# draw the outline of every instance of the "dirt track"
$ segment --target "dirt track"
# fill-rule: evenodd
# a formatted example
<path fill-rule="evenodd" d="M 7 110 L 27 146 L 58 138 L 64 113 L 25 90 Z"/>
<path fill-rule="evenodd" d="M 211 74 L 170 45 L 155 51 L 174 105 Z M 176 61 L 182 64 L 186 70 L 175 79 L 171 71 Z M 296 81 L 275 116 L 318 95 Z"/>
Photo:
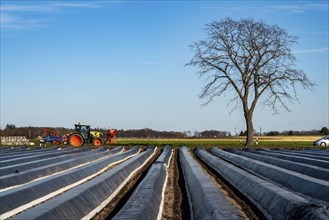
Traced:
<path fill-rule="evenodd" d="M 163 212 L 162 219 L 176 219 L 178 220 L 182 219 L 181 207 L 182 199 L 181 191 L 178 183 L 179 177 L 179 172 L 177 162 L 177 150 L 174 150 L 173 156 L 168 169 L 168 179 L 166 191 L 165 190 L 164 207 Z"/>

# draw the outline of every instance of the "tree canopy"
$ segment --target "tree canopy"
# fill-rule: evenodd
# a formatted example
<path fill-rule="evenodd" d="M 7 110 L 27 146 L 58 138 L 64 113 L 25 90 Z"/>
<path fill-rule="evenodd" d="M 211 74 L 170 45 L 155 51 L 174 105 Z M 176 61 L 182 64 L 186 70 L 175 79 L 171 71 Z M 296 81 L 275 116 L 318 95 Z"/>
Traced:
<path fill-rule="evenodd" d="M 295 69 L 295 58 L 291 49 L 292 45 L 297 44 L 297 37 L 290 35 L 283 29 L 276 25 L 270 25 L 266 24 L 262 21 L 256 21 L 249 18 L 236 21 L 229 18 L 219 21 L 214 21 L 206 25 L 206 39 L 193 43 L 190 47 L 195 54 L 187 65 L 199 68 L 199 77 L 206 77 L 206 83 L 201 92 L 200 98 L 205 99 L 205 105 L 211 102 L 215 97 L 220 96 L 225 92 L 229 93 L 232 96 L 228 103 L 235 103 L 234 107 L 241 104 L 243 109 L 248 134 L 246 144 L 251 146 L 254 132 L 253 123 L 253 113 L 261 97 L 263 105 L 268 106 L 277 114 L 280 107 L 290 112 L 288 104 L 298 102 L 297 91 L 297 85 L 301 85 L 304 89 L 312 90 L 315 85 L 307 76 L 303 70 Z"/>

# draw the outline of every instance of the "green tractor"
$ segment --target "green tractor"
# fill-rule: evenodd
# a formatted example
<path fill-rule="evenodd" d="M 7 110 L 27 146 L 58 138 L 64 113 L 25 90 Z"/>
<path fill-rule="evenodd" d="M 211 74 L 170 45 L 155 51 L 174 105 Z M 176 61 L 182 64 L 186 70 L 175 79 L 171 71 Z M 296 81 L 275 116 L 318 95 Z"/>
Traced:
<path fill-rule="evenodd" d="M 68 142 L 71 146 L 76 147 L 80 147 L 84 144 L 92 144 L 95 146 L 101 146 L 103 145 L 103 141 L 102 137 L 103 135 L 101 132 L 93 131 L 90 130 L 90 125 L 85 125 L 75 124 L 75 132 L 72 133 L 68 135 Z"/>

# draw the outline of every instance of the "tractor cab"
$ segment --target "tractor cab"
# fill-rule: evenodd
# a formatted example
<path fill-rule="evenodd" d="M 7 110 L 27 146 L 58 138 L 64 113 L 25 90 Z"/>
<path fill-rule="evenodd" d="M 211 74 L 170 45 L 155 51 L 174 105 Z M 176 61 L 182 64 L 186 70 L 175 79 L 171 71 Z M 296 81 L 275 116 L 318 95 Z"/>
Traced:
<path fill-rule="evenodd" d="M 84 138 L 85 139 L 90 139 L 90 125 L 87 125 L 75 124 L 75 131 L 81 134 Z"/>

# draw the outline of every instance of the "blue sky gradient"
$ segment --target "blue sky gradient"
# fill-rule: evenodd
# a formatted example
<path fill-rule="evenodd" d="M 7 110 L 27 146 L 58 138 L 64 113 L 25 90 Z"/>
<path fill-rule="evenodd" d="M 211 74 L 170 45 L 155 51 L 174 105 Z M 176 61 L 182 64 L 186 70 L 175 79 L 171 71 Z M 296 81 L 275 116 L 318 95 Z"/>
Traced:
<path fill-rule="evenodd" d="M 299 37 L 298 44 L 292 48 L 297 59 L 296 68 L 303 69 L 317 85 L 315 92 L 311 92 L 298 88 L 300 103 L 290 106 L 291 112 L 283 112 L 275 116 L 270 109 L 257 107 L 254 117 L 254 126 L 257 131 L 286 130 L 302 130 L 319 129 L 325 126 L 329 127 L 328 62 L 328 1 L 135 1 L 17 1 L 1 0 L 1 129 L 10 123 L 19 126 L 46 126 L 71 127 L 78 122 L 90 124 L 94 127 L 125 129 L 138 129 L 147 127 L 158 130 L 172 130 L 177 131 L 196 130 L 200 131 L 210 129 L 234 131 L 246 129 L 241 107 L 230 113 L 233 107 L 227 107 L 227 103 L 230 98 L 228 94 L 218 98 L 205 107 L 200 106 L 203 102 L 198 97 L 204 84 L 204 79 L 198 77 L 196 68 L 183 66 L 192 58 L 193 54 L 189 47 L 192 43 L 205 38 L 205 24 L 228 17 L 235 19 L 251 18 L 286 29 L 288 33 Z"/>

